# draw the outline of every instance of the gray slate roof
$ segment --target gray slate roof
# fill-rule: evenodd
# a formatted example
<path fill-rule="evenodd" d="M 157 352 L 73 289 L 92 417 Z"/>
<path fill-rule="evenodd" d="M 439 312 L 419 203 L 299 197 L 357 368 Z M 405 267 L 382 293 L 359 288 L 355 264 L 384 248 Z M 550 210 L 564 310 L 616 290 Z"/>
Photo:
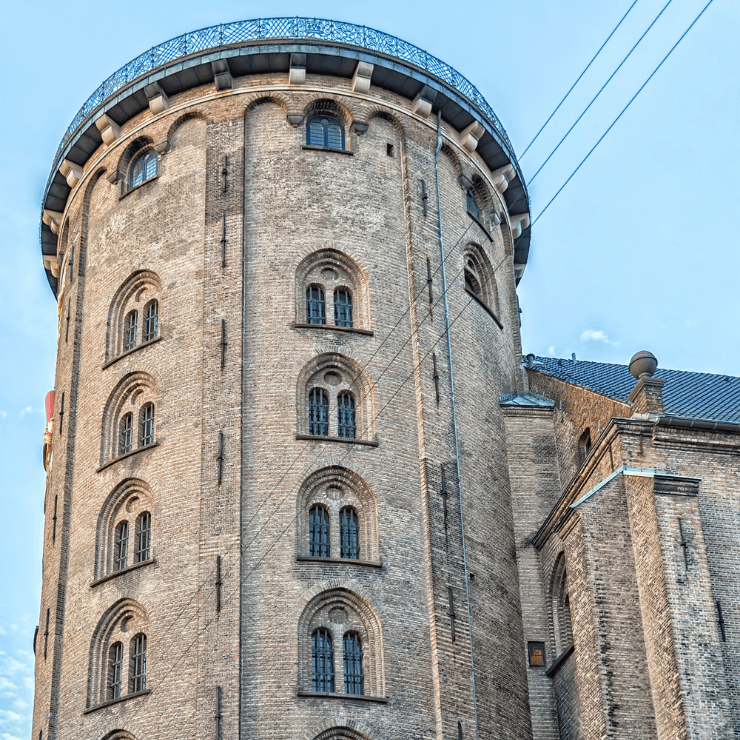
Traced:
<path fill-rule="evenodd" d="M 659 367 L 653 376 L 667 381 L 663 388 L 665 414 L 730 422 L 740 422 L 740 377 L 664 369 Z M 626 365 L 536 356 L 534 362 L 536 371 L 592 390 L 619 401 L 626 401 L 636 382 Z"/>

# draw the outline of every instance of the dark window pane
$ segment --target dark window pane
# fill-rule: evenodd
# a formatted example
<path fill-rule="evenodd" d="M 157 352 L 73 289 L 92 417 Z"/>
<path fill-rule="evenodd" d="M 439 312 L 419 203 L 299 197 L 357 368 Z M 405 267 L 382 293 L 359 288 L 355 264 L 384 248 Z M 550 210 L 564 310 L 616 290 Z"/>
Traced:
<path fill-rule="evenodd" d="M 334 291 L 334 311 L 335 325 L 345 327 L 352 327 L 352 297 L 350 292 L 345 289 L 338 289 Z"/>
<path fill-rule="evenodd" d="M 149 151 L 135 160 L 131 169 L 129 179 L 129 189 L 135 187 L 140 184 L 153 177 L 157 174 L 157 154 L 153 151 Z"/>
<path fill-rule="evenodd" d="M 338 436 L 346 438 L 356 438 L 355 412 L 355 404 L 352 395 L 348 392 L 342 392 L 338 398 Z"/>
<path fill-rule="evenodd" d="M 108 666 L 106 700 L 112 700 L 119 698 L 122 693 L 123 665 L 123 646 L 121 642 L 116 642 L 110 647 L 108 657 Z"/>
<path fill-rule="evenodd" d="M 319 286 L 309 286 L 306 291 L 306 319 L 308 324 L 326 324 L 325 309 L 325 298 L 323 289 Z"/>
<path fill-rule="evenodd" d="M 138 517 L 136 523 L 134 561 L 135 563 L 147 561 L 150 557 L 151 533 L 151 516 L 149 512 L 143 512 Z"/>
<path fill-rule="evenodd" d="M 133 440 L 133 417 L 132 413 L 127 413 L 121 418 L 119 433 L 119 454 L 126 454 L 131 451 Z"/>
<path fill-rule="evenodd" d="M 310 508 L 309 517 L 309 554 L 313 557 L 330 557 L 330 526 L 329 515 L 327 511 L 323 506 L 316 505 Z"/>
<path fill-rule="evenodd" d="M 133 349 L 136 345 L 137 341 L 137 312 L 132 310 L 126 317 L 124 324 L 124 331 L 123 350 L 126 351 Z"/>
<path fill-rule="evenodd" d="M 345 694 L 360 695 L 364 694 L 363 680 L 362 651 L 361 638 L 359 634 L 350 632 L 345 634 L 343 643 L 344 653 L 344 672 Z"/>
<path fill-rule="evenodd" d="M 350 507 L 346 507 L 341 510 L 340 515 L 340 555 L 342 558 L 359 559 L 359 535 L 358 518 L 354 509 Z"/>
<path fill-rule="evenodd" d="M 143 446 L 153 444 L 154 440 L 154 405 L 150 403 L 142 407 L 141 416 L 141 432 L 140 445 Z"/>
<path fill-rule="evenodd" d="M 148 305 L 146 309 L 144 321 L 144 334 L 143 341 L 150 341 L 157 337 L 158 327 L 158 305 L 157 301 L 151 301 Z"/>
<path fill-rule="evenodd" d="M 146 690 L 146 653 L 147 647 L 145 635 L 140 633 L 133 638 L 131 645 L 129 673 L 129 690 L 131 694 Z"/>
<path fill-rule="evenodd" d="M 114 548 L 113 567 L 114 571 L 120 570 L 127 567 L 128 539 L 128 523 L 124 521 L 116 527 L 114 537 Z"/>
<path fill-rule="evenodd" d="M 475 197 L 474 192 L 471 187 L 466 192 L 467 202 L 467 211 L 477 219 L 480 219 L 480 212 Z"/>
<path fill-rule="evenodd" d="M 327 127 L 327 132 L 326 147 L 333 149 L 343 149 L 343 129 L 336 121 L 329 121 Z"/>
<path fill-rule="evenodd" d="M 309 434 L 313 435 L 324 436 L 328 436 L 328 412 L 329 406 L 328 397 L 325 391 L 319 388 L 315 388 L 310 391 L 309 398 Z"/>
<path fill-rule="evenodd" d="M 308 122 L 307 131 L 307 142 L 309 146 L 324 146 L 324 127 L 319 118 L 313 118 Z"/>
<path fill-rule="evenodd" d="M 333 149 L 344 150 L 344 130 L 342 126 L 336 119 L 323 116 L 315 116 L 308 121 L 307 126 L 307 144 L 311 146 L 316 146 Z"/>
<path fill-rule="evenodd" d="M 332 636 L 327 629 L 319 628 L 312 634 L 312 690 L 320 692 L 335 692 Z"/>

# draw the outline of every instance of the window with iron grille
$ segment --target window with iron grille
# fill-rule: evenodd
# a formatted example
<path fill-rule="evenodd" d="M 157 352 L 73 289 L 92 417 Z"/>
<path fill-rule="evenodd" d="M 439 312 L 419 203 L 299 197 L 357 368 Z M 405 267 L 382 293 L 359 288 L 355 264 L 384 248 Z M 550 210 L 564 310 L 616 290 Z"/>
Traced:
<path fill-rule="evenodd" d="M 152 403 L 148 403 L 141 409 L 141 424 L 140 422 L 141 432 L 140 445 L 143 446 L 149 445 L 154 443 L 154 406 Z"/>
<path fill-rule="evenodd" d="M 327 392 L 320 388 L 315 388 L 310 391 L 309 398 L 309 435 L 327 436 L 329 431 L 328 426 L 328 414 L 329 404 Z"/>
<path fill-rule="evenodd" d="M 344 663 L 344 688 L 345 694 L 356 695 L 361 695 L 364 693 L 363 680 L 362 651 L 361 636 L 353 632 L 349 632 L 344 635 L 343 643 Z"/>
<path fill-rule="evenodd" d="M 325 305 L 325 297 L 323 289 L 319 286 L 315 285 L 311 285 L 306 290 L 306 320 L 308 324 L 326 324 Z"/>
<path fill-rule="evenodd" d="M 334 692 L 335 690 L 332 636 L 327 629 L 319 628 L 312 635 L 312 690 L 319 692 Z"/>
<path fill-rule="evenodd" d="M 359 559 L 359 535 L 358 518 L 355 510 L 351 507 L 345 507 L 340 512 L 340 558 Z"/>
<path fill-rule="evenodd" d="M 147 642 L 146 637 L 142 632 L 135 636 L 131 642 L 130 655 L 129 680 L 129 693 L 135 693 L 146 690 L 146 656 Z"/>
<path fill-rule="evenodd" d="M 108 654 L 108 662 L 106 700 L 114 700 L 119 698 L 122 694 L 123 668 L 123 646 L 121 642 L 117 642 L 110 646 Z"/>
<path fill-rule="evenodd" d="M 158 164 L 156 152 L 149 150 L 138 157 L 133 163 L 130 171 L 129 180 L 129 190 L 152 178 L 157 175 Z"/>
<path fill-rule="evenodd" d="M 338 433 L 339 437 L 348 438 L 356 438 L 355 409 L 355 404 L 351 393 L 346 391 L 339 394 L 338 399 Z"/>
<path fill-rule="evenodd" d="M 343 288 L 334 290 L 334 317 L 335 325 L 343 327 L 352 327 L 352 298 L 351 293 L 346 289 Z"/>
<path fill-rule="evenodd" d="M 158 329 L 158 302 L 155 299 L 146 306 L 144 316 L 144 331 L 143 342 L 151 341 L 157 337 Z"/>
<path fill-rule="evenodd" d="M 130 311 L 127 315 L 124 322 L 124 331 L 123 350 L 126 351 L 133 349 L 136 345 L 137 341 L 137 330 L 138 316 L 136 311 Z"/>
<path fill-rule="evenodd" d="M 466 192 L 467 208 L 468 212 L 477 219 L 480 219 L 480 212 L 475 196 L 474 192 L 472 188 L 468 188 Z"/>
<path fill-rule="evenodd" d="M 124 521 L 118 524 L 115 530 L 114 542 L 113 570 L 120 570 L 127 567 L 128 543 L 129 534 L 128 527 L 128 522 Z"/>
<path fill-rule="evenodd" d="M 323 506 L 315 505 L 311 507 L 309 514 L 309 554 L 313 557 L 330 557 L 330 521 L 328 512 Z"/>
<path fill-rule="evenodd" d="M 123 455 L 131 451 L 133 442 L 133 413 L 127 413 L 121 418 L 119 430 L 119 454 Z"/>
<path fill-rule="evenodd" d="M 344 129 L 337 119 L 326 116 L 314 116 L 307 121 L 307 145 L 340 150 L 344 150 Z"/>
<path fill-rule="evenodd" d="M 134 562 L 137 563 L 149 560 L 150 556 L 151 534 L 151 516 L 149 512 L 142 512 L 136 520 L 135 537 Z"/>

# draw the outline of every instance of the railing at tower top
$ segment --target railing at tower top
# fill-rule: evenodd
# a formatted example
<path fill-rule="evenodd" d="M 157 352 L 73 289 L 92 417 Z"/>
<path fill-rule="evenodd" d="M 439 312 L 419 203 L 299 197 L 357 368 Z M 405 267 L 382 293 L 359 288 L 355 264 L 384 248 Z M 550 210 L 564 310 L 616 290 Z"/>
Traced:
<path fill-rule="evenodd" d="M 317 39 L 361 47 L 399 58 L 427 71 L 453 88 L 467 98 L 488 118 L 507 145 L 514 164 L 518 168 L 511 143 L 496 114 L 476 87 L 455 69 L 423 50 L 394 36 L 364 26 L 322 19 L 294 17 L 255 19 L 217 25 L 181 35 L 152 48 L 129 62 L 107 78 L 83 104 L 66 131 L 55 155 L 55 161 L 83 121 L 108 98 L 139 77 L 161 66 L 183 57 L 207 50 L 248 41 L 264 39 Z"/>

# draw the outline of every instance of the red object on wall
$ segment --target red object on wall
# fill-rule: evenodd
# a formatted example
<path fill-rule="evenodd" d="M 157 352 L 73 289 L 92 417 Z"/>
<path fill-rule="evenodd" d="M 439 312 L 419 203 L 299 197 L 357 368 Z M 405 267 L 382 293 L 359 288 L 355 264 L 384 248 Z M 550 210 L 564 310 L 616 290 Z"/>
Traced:
<path fill-rule="evenodd" d="M 54 407 L 54 390 L 48 392 L 45 399 L 46 421 L 50 421 L 53 415 Z"/>

